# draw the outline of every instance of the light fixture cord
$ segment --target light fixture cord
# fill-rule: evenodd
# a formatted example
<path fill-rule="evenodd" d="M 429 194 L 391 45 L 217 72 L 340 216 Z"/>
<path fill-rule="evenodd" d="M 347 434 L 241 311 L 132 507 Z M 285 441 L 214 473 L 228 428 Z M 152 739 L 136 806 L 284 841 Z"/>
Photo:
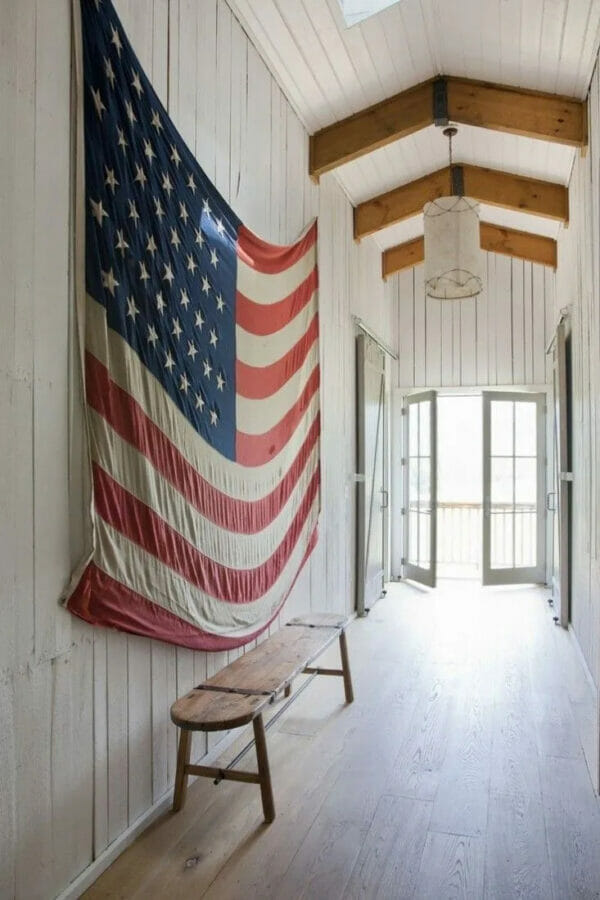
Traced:
<path fill-rule="evenodd" d="M 452 138 L 453 136 L 451 130 L 448 136 L 449 142 L 449 165 L 450 187 L 450 193 L 452 196 L 454 189 L 453 179 L 452 172 Z"/>

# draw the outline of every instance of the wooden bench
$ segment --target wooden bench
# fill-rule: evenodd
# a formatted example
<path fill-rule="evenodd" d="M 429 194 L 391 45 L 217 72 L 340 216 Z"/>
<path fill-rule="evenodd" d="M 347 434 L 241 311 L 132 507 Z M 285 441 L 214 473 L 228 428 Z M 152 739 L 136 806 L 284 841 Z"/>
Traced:
<path fill-rule="evenodd" d="M 180 729 L 173 807 L 175 813 L 184 805 L 188 775 L 195 775 L 213 778 L 217 785 L 222 779 L 260 784 L 265 822 L 273 822 L 275 814 L 262 712 L 283 695 L 289 699 L 271 720 L 272 723 L 301 692 L 306 685 L 290 697 L 293 680 L 300 674 L 316 675 L 343 676 L 346 702 L 354 701 L 345 631 L 348 620 L 336 614 L 314 614 L 294 619 L 272 636 L 176 701 L 171 708 L 171 719 Z M 254 729 L 254 738 L 226 768 L 190 764 L 191 732 L 227 730 L 251 723 Z M 338 638 L 342 669 L 321 668 L 310 665 Z M 258 772 L 243 771 L 233 767 L 253 744 L 256 748 Z"/>

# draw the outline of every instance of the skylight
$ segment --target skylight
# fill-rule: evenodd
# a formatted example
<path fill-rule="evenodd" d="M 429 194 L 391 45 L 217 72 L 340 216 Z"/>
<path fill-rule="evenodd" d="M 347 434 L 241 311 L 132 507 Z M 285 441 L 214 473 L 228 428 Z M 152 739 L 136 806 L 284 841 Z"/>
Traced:
<path fill-rule="evenodd" d="M 347 27 L 350 27 L 379 12 L 399 1 L 397 0 L 339 0 Z"/>

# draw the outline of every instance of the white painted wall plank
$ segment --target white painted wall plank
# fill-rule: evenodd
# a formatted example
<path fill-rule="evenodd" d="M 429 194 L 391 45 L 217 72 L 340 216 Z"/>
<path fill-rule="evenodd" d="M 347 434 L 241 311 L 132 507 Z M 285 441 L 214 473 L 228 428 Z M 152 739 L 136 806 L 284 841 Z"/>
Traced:
<path fill-rule="evenodd" d="M 69 222 L 69 160 L 64 143 L 69 127 L 69 107 L 61 99 L 70 95 L 70 29 L 65 27 L 70 4 L 63 0 L 56 8 L 38 1 L 36 16 L 36 31 L 47 39 L 36 44 L 35 147 L 35 213 L 33 261 L 34 419 L 35 647 L 37 657 L 47 659 L 69 647 L 71 617 L 61 609 L 57 615 L 56 606 L 65 585 L 65 574 L 70 562 L 69 534 L 68 461 L 64 438 L 68 431 L 68 373 L 64 360 L 68 358 L 69 314 L 64 299 L 69 293 L 68 270 Z M 44 447 L 45 453 L 37 453 L 37 447 Z"/>
<path fill-rule="evenodd" d="M 545 353 L 551 327 L 547 306 L 554 296 L 554 271 L 540 266 L 487 252 L 485 263 L 484 289 L 478 298 L 448 302 L 424 297 L 423 266 L 419 265 L 390 278 L 388 282 L 398 308 L 398 342 L 400 357 L 398 368 L 398 385 L 402 387 L 434 387 L 545 384 L 552 373 L 547 368 Z"/>
<path fill-rule="evenodd" d="M 107 629 L 99 628 L 94 630 L 93 637 L 92 669 L 93 689 L 93 766 L 92 777 L 94 789 L 93 833 L 94 837 L 93 850 L 96 859 L 109 844 L 108 807 L 108 697 L 107 682 L 108 678 L 107 667 L 108 660 L 107 651 Z"/>

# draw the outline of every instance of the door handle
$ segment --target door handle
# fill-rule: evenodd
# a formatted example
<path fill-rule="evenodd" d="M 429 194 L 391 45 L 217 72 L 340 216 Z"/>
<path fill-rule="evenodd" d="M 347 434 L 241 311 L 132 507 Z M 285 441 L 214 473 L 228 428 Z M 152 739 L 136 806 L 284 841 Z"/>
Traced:
<path fill-rule="evenodd" d="M 557 509 L 555 501 L 556 501 L 556 492 L 551 491 L 546 494 L 546 510 L 554 513 Z M 555 498 L 551 505 L 550 498 Z"/>
<path fill-rule="evenodd" d="M 381 509 L 383 510 L 388 508 L 389 504 L 389 492 L 385 489 L 381 488 L 380 491 L 381 494 L 384 495 L 384 499 L 382 496 L 382 504 Z"/>

